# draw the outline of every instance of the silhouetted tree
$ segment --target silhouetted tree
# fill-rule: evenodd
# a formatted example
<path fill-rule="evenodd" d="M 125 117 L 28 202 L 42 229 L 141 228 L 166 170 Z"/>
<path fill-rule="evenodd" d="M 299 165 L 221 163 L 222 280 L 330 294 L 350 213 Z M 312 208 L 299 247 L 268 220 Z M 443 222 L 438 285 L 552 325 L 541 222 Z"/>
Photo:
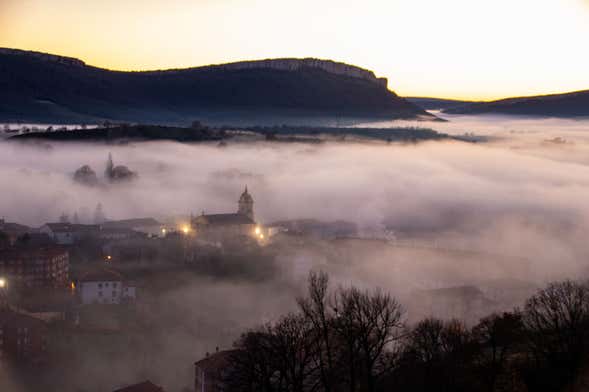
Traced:
<path fill-rule="evenodd" d="M 334 323 L 335 333 L 344 351 L 345 364 L 344 368 L 347 372 L 346 383 L 349 391 L 375 391 L 377 380 L 385 374 L 388 369 L 389 363 L 386 359 L 386 350 L 394 349 L 394 344 L 400 340 L 403 327 L 403 309 L 395 299 L 379 290 L 372 292 L 365 292 L 353 287 L 346 289 L 340 289 L 336 294 L 335 299 L 336 319 Z"/>
<path fill-rule="evenodd" d="M 113 175 L 114 163 L 113 164 L 112 154 L 109 152 L 105 170 L 105 177 L 108 179 L 112 179 Z"/>
<path fill-rule="evenodd" d="M 579 374 L 580 370 L 586 359 L 589 340 L 589 290 L 587 285 L 569 281 L 552 283 L 527 300 L 523 314 L 523 321 L 530 352 L 533 358 L 533 373 L 528 375 L 527 379 L 533 389 L 539 383 L 547 390 L 558 390 L 565 387 L 571 389 Z"/>
<path fill-rule="evenodd" d="M 59 222 L 64 223 L 68 223 L 70 222 L 69 215 L 67 213 L 63 212 L 60 216 L 59 218 Z"/>
<path fill-rule="evenodd" d="M 456 320 L 445 322 L 437 319 L 429 318 L 418 323 L 407 336 L 407 340 L 401 366 L 404 379 L 404 388 L 420 391 L 457 391 L 476 390 L 477 384 L 473 376 L 472 362 L 477 350 L 477 346 L 468 330 L 462 323 Z"/>
<path fill-rule="evenodd" d="M 337 371 L 334 367 L 334 361 L 333 322 L 334 313 L 328 305 L 327 300 L 329 279 L 327 274 L 323 272 L 310 272 L 308 280 L 308 292 L 307 297 L 299 298 L 298 301 L 299 307 L 303 314 L 313 326 L 315 343 L 317 346 L 317 358 L 319 366 L 320 375 L 324 391 L 329 392 L 333 390 Z"/>
<path fill-rule="evenodd" d="M 230 357 L 227 370 L 224 374 L 224 378 L 223 382 L 229 391 L 242 392 L 271 392 L 280 390 L 275 386 L 278 381 L 276 377 L 277 369 L 271 346 L 271 335 L 267 330 L 271 327 L 267 326 L 257 330 L 248 332 L 242 335 L 240 339 L 235 343 L 235 350 Z"/>
<path fill-rule="evenodd" d="M 506 312 L 502 314 L 494 314 L 483 319 L 473 328 L 473 334 L 475 339 L 481 348 L 476 360 L 480 375 L 489 392 L 494 392 L 500 377 L 505 375 L 508 365 L 509 356 L 514 354 L 520 348 L 523 337 L 523 324 L 521 314 L 517 312 Z"/>
<path fill-rule="evenodd" d="M 98 203 L 95 210 L 94 215 L 94 223 L 97 224 L 101 224 L 105 222 L 106 221 L 106 217 L 104 211 L 103 212 L 103 207 L 101 203 Z"/>
<path fill-rule="evenodd" d="M 299 314 L 290 314 L 280 320 L 270 331 L 272 355 L 276 362 L 281 382 L 280 389 L 295 392 L 301 392 L 315 390 L 319 381 L 316 362 L 316 357 L 317 348 L 313 336 L 312 324 L 309 319 Z"/>

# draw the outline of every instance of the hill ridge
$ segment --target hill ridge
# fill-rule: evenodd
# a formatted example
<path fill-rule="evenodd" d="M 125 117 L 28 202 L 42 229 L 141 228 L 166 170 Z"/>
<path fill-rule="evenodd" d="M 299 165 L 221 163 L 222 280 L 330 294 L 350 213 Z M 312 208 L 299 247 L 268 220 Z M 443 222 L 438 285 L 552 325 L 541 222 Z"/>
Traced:
<path fill-rule="evenodd" d="M 0 121 L 69 122 L 141 122 L 185 125 L 197 119 L 210 124 L 243 125 L 240 120 L 246 117 L 248 125 L 274 125 L 296 121 L 301 125 L 312 125 L 298 120 L 305 118 L 329 117 L 336 121 L 354 118 L 364 120 L 377 119 L 395 119 L 436 118 L 388 89 L 386 78 L 378 78 L 372 71 L 348 64 L 312 58 L 292 58 L 257 60 L 172 70 L 148 71 L 115 71 L 86 65 L 82 60 L 49 54 L 2 48 L 0 52 Z"/>

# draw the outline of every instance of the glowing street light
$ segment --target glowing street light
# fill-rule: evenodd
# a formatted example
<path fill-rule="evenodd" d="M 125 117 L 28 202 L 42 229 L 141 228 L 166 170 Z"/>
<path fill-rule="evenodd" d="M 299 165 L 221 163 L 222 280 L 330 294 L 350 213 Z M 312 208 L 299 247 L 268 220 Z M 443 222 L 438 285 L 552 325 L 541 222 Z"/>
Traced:
<path fill-rule="evenodd" d="M 106 261 L 109 262 L 112 260 L 112 256 L 111 255 L 107 255 L 106 257 Z"/>
<path fill-rule="evenodd" d="M 182 230 L 185 235 L 187 235 L 188 234 L 190 230 L 188 226 L 186 225 L 184 226 L 183 226 Z"/>
<path fill-rule="evenodd" d="M 258 225 L 255 229 L 255 234 L 259 236 L 261 234 L 261 230 L 259 226 Z"/>
<path fill-rule="evenodd" d="M 7 283 L 5 279 L 4 278 L 0 278 L 0 289 L 2 289 L 6 287 L 6 283 Z"/>

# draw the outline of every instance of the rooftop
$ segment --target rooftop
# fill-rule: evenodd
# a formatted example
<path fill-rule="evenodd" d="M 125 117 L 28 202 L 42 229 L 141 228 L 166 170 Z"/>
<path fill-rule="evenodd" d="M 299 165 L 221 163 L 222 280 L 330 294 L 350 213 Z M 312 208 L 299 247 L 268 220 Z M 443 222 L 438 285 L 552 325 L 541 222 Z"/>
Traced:
<path fill-rule="evenodd" d="M 211 371 L 215 372 L 220 370 L 226 366 L 231 356 L 238 352 L 238 350 L 223 350 L 207 356 L 204 358 L 194 363 L 194 365 L 204 371 Z"/>
<path fill-rule="evenodd" d="M 9 234 L 15 235 L 23 234 L 31 230 L 30 228 L 24 225 L 18 224 L 17 223 L 5 222 L 4 220 L 0 219 L 0 231 Z"/>
<path fill-rule="evenodd" d="M 61 223 L 46 223 L 46 225 L 51 231 L 56 232 L 64 232 L 62 233 L 71 232 L 92 232 L 101 230 L 99 225 L 85 225 L 81 224 Z"/>
<path fill-rule="evenodd" d="M 240 224 L 255 224 L 254 220 L 247 216 L 243 214 L 235 213 L 229 213 L 227 214 L 218 214 L 202 215 L 198 218 L 204 218 L 208 224 L 215 225 Z"/>
<path fill-rule="evenodd" d="M 139 227 L 152 226 L 161 226 L 160 222 L 153 218 L 138 218 L 136 219 L 130 219 L 114 221 L 109 221 L 102 224 L 102 228 L 115 229 L 131 229 Z"/>
<path fill-rule="evenodd" d="M 114 392 L 164 392 L 163 388 L 160 387 L 154 384 L 150 381 L 149 380 L 136 384 L 132 385 L 113 391 Z"/>
<path fill-rule="evenodd" d="M 91 271 L 82 276 L 80 280 L 82 282 L 97 282 L 108 281 L 106 282 L 115 281 L 123 281 L 123 275 L 116 271 L 109 269 L 104 268 L 99 270 Z"/>
<path fill-rule="evenodd" d="M 47 258 L 51 258 L 65 255 L 69 252 L 67 250 L 59 246 L 49 246 L 42 248 L 16 247 L 4 249 L 0 250 L 0 261 L 8 259 L 26 259 Z"/>
<path fill-rule="evenodd" d="M 45 323 L 41 320 L 21 313 L 16 312 L 10 309 L 2 309 L 0 312 L 0 326 L 3 327 L 8 326 L 15 327 L 25 327 L 29 328 L 40 327 L 44 327 Z"/>

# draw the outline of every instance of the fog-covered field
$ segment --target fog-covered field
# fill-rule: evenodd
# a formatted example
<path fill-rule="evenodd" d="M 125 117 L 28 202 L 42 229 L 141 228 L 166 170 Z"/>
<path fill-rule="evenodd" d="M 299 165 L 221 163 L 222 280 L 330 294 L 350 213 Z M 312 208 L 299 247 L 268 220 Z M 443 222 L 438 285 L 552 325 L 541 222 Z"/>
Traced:
<path fill-rule="evenodd" d="M 328 251 L 315 244 L 315 248 L 285 248 L 281 260 L 294 263 L 301 260 L 309 268 L 325 268 L 338 283 L 371 287 L 378 286 L 399 296 L 406 305 L 416 291 L 471 284 L 484 289 L 486 295 L 509 307 L 523 298 L 502 298 L 502 287 L 509 281 L 523 282 L 532 288 L 554 279 L 589 277 L 589 244 L 586 240 L 589 224 L 589 121 L 487 117 L 450 117 L 451 122 L 425 124 L 436 130 L 456 135 L 469 133 L 490 136 L 487 143 L 440 141 L 415 144 L 332 142 L 317 144 L 250 142 L 229 142 L 223 148 L 216 144 L 136 143 L 122 145 L 45 143 L 33 145 L 0 142 L 0 217 L 37 227 L 48 221 L 56 221 L 62 213 L 77 214 L 82 222 L 91 222 L 95 206 L 101 202 L 108 218 L 117 219 L 152 216 L 160 219 L 202 213 L 234 212 L 239 195 L 246 184 L 255 200 L 256 218 L 263 223 L 287 219 L 347 220 L 357 224 L 361 233 L 373 233 L 388 228 L 401 238 L 420 239 L 436 245 L 429 249 L 396 248 L 368 242 L 341 242 L 343 264 L 334 264 L 325 260 L 337 246 L 330 243 Z M 175 385 L 190 385 L 190 362 L 217 345 L 227 345 L 238 330 L 274 317 L 295 305 L 294 296 L 303 285 L 282 276 L 264 283 L 202 280 L 184 282 L 165 296 L 166 311 L 191 316 L 180 320 L 170 332 L 157 335 L 163 361 L 133 366 L 130 372 L 138 377 L 149 375 L 170 384 L 177 378 L 161 363 L 177 360 L 180 377 Z M 140 175 L 131 183 L 90 186 L 76 184 L 71 177 L 81 165 L 90 165 L 101 178 L 109 151 L 117 164 L 125 164 Z M 92 363 L 92 376 L 99 377 L 109 367 Z M 215 331 L 231 330 L 215 340 Z"/>

